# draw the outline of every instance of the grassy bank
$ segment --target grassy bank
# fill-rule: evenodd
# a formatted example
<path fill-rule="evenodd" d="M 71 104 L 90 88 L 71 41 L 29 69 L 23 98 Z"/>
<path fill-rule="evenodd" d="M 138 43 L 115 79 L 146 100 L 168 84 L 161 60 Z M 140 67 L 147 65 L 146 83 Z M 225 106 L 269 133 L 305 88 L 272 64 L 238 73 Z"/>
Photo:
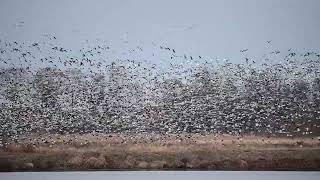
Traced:
<path fill-rule="evenodd" d="M 31 135 L 21 138 L 18 143 L 12 143 L 5 148 L 0 149 L 0 171 L 23 171 L 30 170 L 34 171 L 61 170 L 88 170 L 92 169 L 115 170 L 123 169 L 130 170 L 184 170 L 188 169 L 201 170 L 320 170 L 320 141 L 316 138 L 309 137 L 305 138 L 265 137 L 246 136 L 242 137 L 218 135 L 220 136 L 208 135 L 204 136 L 198 135 L 160 135 L 140 134 L 136 135 L 114 134 L 58 135 Z"/>

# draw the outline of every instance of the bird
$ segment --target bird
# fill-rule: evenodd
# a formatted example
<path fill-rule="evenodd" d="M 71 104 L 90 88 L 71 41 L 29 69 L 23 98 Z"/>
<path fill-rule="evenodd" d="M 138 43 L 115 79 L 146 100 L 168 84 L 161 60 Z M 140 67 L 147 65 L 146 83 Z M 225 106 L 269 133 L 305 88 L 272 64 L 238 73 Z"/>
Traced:
<path fill-rule="evenodd" d="M 258 135 L 275 134 L 290 137 L 295 133 L 308 136 L 315 129 L 320 128 L 317 119 L 319 115 L 316 104 L 317 71 L 319 54 L 312 52 L 297 53 L 290 49 L 284 62 L 272 62 L 272 57 L 267 57 L 270 61 L 263 59 L 259 61 L 246 58 L 240 62 L 224 61 L 213 64 L 203 55 L 191 56 L 187 53 L 176 52 L 174 47 L 169 47 L 154 45 L 154 50 L 149 52 L 144 46 L 133 46 L 136 51 L 118 57 L 107 49 L 118 50 L 111 44 L 90 44 L 86 42 L 87 46 L 80 49 L 66 48 L 51 34 L 44 42 L 37 40 L 33 43 L 22 43 L 18 41 L 0 41 L 1 52 L 0 63 L 1 102 L 0 115 L 11 120 L 0 123 L 0 130 L 15 142 L 19 142 L 17 136 L 41 130 L 48 133 L 73 134 L 92 134 L 98 138 L 97 132 L 128 134 L 109 138 L 118 138 L 120 143 L 137 142 L 136 134 L 146 133 L 144 141 L 154 143 L 160 141 L 158 137 L 171 134 L 180 134 L 171 138 L 183 143 L 193 142 L 191 137 L 180 135 L 190 133 L 195 136 L 208 133 L 239 135 L 254 133 Z M 47 136 L 43 139 L 38 138 L 39 142 L 50 146 L 56 143 L 51 137 Z M 152 55 L 155 60 L 159 54 L 159 63 L 145 61 L 145 56 Z M 292 126 L 299 123 L 299 131 L 293 132 Z M 78 140 L 65 140 L 64 143 L 71 144 Z M 228 146 L 227 142 L 220 141 L 221 146 Z M 272 54 L 279 54 L 280 50 L 275 50 Z M 195 61 L 184 61 L 190 58 Z M 13 112 L 12 107 L 18 107 Z M 247 52 L 248 48 L 240 51 Z M 109 58 L 115 62 L 108 62 Z M 89 140 L 84 144 L 90 144 Z"/>
<path fill-rule="evenodd" d="M 244 49 L 239 51 L 242 53 L 248 51 L 248 49 Z"/>

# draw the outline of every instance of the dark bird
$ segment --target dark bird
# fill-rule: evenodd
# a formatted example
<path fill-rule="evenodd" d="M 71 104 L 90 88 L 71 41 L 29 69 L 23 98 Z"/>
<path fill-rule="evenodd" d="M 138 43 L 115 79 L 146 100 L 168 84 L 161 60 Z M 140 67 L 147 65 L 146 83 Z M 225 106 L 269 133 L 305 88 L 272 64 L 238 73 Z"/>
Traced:
<path fill-rule="evenodd" d="M 248 49 L 243 49 L 245 50 L 240 50 L 241 53 L 248 51 Z"/>
<path fill-rule="evenodd" d="M 302 56 L 306 57 L 311 55 L 313 53 L 308 52 L 306 53 Z"/>

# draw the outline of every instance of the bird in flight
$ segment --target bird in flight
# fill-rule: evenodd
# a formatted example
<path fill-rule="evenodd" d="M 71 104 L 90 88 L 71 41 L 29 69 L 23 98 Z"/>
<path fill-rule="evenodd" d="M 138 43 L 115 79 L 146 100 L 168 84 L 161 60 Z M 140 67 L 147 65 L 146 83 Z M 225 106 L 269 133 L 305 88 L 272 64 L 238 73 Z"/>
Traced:
<path fill-rule="evenodd" d="M 244 49 L 239 51 L 242 53 L 248 51 L 248 49 Z"/>

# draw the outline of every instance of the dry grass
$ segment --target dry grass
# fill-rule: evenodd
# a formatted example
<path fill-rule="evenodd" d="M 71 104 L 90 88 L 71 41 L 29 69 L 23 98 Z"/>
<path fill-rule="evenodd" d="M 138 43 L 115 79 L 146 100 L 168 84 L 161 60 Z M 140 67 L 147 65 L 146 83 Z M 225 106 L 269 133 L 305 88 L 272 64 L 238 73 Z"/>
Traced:
<path fill-rule="evenodd" d="M 216 170 L 320 170 L 320 141 L 316 138 L 278 138 L 274 137 L 270 138 L 250 136 L 242 137 L 238 137 L 222 135 L 219 136 L 211 135 L 202 136 L 198 135 L 181 135 L 178 137 L 175 135 L 166 135 L 168 136 L 138 134 L 133 137 L 123 134 L 114 134 L 110 135 L 100 134 L 89 134 L 85 135 L 68 135 L 64 136 L 58 135 L 51 135 L 51 141 L 46 143 L 31 141 L 21 138 L 21 143 L 17 144 L 12 144 L 0 151 L 0 171 L 35 170 L 77 170 L 100 169 L 160 169 L 181 169 Z M 48 137 L 50 135 L 40 135 L 44 137 Z"/>

